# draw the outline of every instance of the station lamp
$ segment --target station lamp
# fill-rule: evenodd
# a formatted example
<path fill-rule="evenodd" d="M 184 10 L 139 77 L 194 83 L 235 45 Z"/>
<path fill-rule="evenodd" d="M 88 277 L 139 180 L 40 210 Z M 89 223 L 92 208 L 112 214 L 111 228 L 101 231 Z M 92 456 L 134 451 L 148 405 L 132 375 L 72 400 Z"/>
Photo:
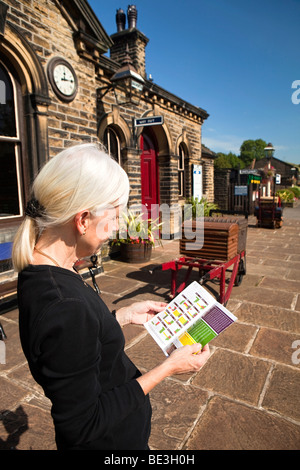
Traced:
<path fill-rule="evenodd" d="M 128 105 L 126 104 L 138 105 L 140 101 L 144 86 L 145 81 L 137 72 L 133 65 L 127 49 L 126 50 L 126 54 L 122 62 L 121 68 L 117 70 L 115 74 L 112 76 L 111 81 L 116 99 L 118 105 Z"/>

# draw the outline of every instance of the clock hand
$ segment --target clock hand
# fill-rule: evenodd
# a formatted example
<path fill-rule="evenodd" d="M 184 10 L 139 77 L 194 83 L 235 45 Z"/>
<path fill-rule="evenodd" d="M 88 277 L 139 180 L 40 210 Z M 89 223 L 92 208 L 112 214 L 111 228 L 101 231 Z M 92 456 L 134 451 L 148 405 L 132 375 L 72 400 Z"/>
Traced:
<path fill-rule="evenodd" d="M 72 79 L 67 79 L 66 77 L 66 73 L 64 70 L 63 74 L 63 78 L 62 76 L 61 81 L 70 81 L 72 83 L 75 81 Z"/>

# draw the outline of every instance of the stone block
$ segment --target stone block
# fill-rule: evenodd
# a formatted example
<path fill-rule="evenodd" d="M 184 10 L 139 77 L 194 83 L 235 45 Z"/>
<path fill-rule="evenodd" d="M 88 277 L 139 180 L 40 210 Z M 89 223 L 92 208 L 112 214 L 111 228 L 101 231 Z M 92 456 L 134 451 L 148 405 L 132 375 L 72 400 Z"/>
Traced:
<path fill-rule="evenodd" d="M 300 430 L 298 426 L 284 419 L 254 408 L 219 397 L 214 397 L 209 403 L 207 408 L 199 420 L 187 442 L 183 448 L 185 450 L 298 450 L 300 445 Z"/>
<path fill-rule="evenodd" d="M 166 357 L 160 348 L 148 333 L 143 339 L 133 346 L 126 350 L 127 354 L 133 362 L 139 369 L 150 370 L 155 367 L 163 361 Z"/>
<path fill-rule="evenodd" d="M 13 383 L 5 378 L 0 376 L 0 414 L 4 413 L 7 409 L 11 409 L 16 404 L 23 400 L 26 396 L 30 394 L 25 388 Z"/>
<path fill-rule="evenodd" d="M 193 424 L 198 418 L 200 411 L 207 401 L 208 395 L 206 392 L 191 386 L 182 384 L 170 379 L 166 379 L 151 391 L 150 396 L 153 411 L 152 420 L 152 430 L 149 442 L 151 449 L 166 450 L 172 450 L 177 449 L 188 433 Z"/>
<path fill-rule="evenodd" d="M 210 345 L 223 348 L 230 349 L 235 351 L 244 352 L 247 350 L 249 343 L 257 332 L 257 328 L 253 326 L 240 323 L 236 322 L 218 336 L 211 341 Z"/>
<path fill-rule="evenodd" d="M 274 289 L 268 289 L 259 286 L 254 288 L 246 290 L 237 289 L 234 293 L 234 297 L 245 301 L 265 305 L 279 307 L 290 309 L 293 303 L 294 296 L 293 292 L 281 291 Z"/>
<path fill-rule="evenodd" d="M 13 411 L 7 412 L 2 418 L 2 423 L 3 429 L 1 429 L 0 450 L 56 450 L 54 431 L 51 415 L 49 411 L 45 411 L 38 407 L 27 404 L 21 404 Z"/>
<path fill-rule="evenodd" d="M 267 288 L 289 292 L 299 293 L 300 291 L 300 282 L 293 280 L 287 280 L 280 278 L 268 277 L 264 277 L 260 285 L 262 287 Z M 276 274 L 276 269 L 274 269 L 274 274 Z"/>
<path fill-rule="evenodd" d="M 258 404 L 261 393 L 268 373 L 271 365 L 265 361 L 238 353 L 222 349 L 218 349 L 210 358 L 200 371 L 192 378 L 192 384 L 200 387 L 204 389 L 213 391 L 234 399 L 246 402 L 254 405 Z"/>
<path fill-rule="evenodd" d="M 270 327 L 284 331 L 295 333 L 300 333 L 300 316 L 297 311 L 285 309 L 274 306 L 270 306 L 260 305 L 252 303 L 242 302 L 235 312 L 235 314 L 238 318 L 240 322 L 248 323 L 254 325 Z M 299 310 L 300 308 L 300 302 L 299 304 Z"/>
<path fill-rule="evenodd" d="M 293 365 L 292 360 L 292 355 L 294 351 L 292 345 L 295 341 L 299 340 L 300 344 L 300 334 L 295 334 L 273 329 L 266 328 L 262 328 L 259 332 L 251 349 L 250 352 L 251 355 L 272 360 L 281 363 L 288 365 Z M 300 365 L 298 365 L 298 366 L 300 370 Z"/>
<path fill-rule="evenodd" d="M 300 421 L 300 402 L 299 398 L 300 394 L 300 371 L 291 367 L 289 367 L 278 365 L 274 370 L 271 377 L 270 382 L 263 401 L 262 406 L 267 409 L 289 417 L 294 420 Z"/>

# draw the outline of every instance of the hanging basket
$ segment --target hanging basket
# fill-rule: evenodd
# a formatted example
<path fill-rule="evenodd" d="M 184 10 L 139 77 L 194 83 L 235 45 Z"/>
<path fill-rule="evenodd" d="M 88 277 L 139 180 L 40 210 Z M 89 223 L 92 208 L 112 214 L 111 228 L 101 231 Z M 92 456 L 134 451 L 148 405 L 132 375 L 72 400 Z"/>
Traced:
<path fill-rule="evenodd" d="M 128 244 L 120 243 L 120 249 L 121 257 L 122 261 L 130 263 L 141 263 L 149 261 L 151 259 L 152 251 L 152 245 L 148 243 L 138 244 Z"/>

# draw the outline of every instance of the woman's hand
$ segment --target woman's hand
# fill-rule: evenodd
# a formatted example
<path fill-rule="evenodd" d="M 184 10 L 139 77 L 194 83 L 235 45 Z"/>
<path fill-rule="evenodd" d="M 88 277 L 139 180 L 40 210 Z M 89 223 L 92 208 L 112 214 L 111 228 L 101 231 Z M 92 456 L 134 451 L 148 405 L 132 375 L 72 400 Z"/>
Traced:
<path fill-rule="evenodd" d="M 150 320 L 153 316 L 165 309 L 168 303 L 153 301 L 147 301 L 136 302 L 131 305 L 127 307 L 123 307 L 116 312 L 116 317 L 121 326 L 123 326 L 129 323 L 136 324 L 142 324 Z"/>
<path fill-rule="evenodd" d="M 210 352 L 208 344 L 202 348 L 201 344 L 196 343 L 196 344 L 184 346 L 179 348 L 172 352 L 170 356 L 164 361 L 168 366 L 170 370 L 171 375 L 175 374 L 179 374 L 198 371 L 205 363 L 208 359 L 210 355 Z"/>
<path fill-rule="evenodd" d="M 200 344 L 196 343 L 196 344 L 184 346 L 177 349 L 165 360 L 162 363 L 143 375 L 136 379 L 146 395 L 165 378 L 175 374 L 179 374 L 199 371 L 208 359 L 210 355 L 209 345 L 205 345 L 202 350 Z"/>

